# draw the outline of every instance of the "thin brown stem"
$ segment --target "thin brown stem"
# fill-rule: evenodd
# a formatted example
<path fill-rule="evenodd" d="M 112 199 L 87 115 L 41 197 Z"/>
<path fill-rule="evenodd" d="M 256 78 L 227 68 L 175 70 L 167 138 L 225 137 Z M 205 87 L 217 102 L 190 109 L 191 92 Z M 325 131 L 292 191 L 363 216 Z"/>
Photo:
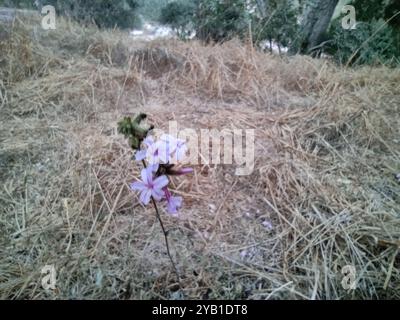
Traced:
<path fill-rule="evenodd" d="M 179 285 L 180 285 L 180 278 L 179 273 L 177 269 L 174 261 L 170 252 L 170 248 L 168 238 L 168 234 L 166 230 L 157 206 L 156 202 L 152 196 L 151 198 L 152 202 L 156 212 L 156 216 L 159 222 L 163 232 L 168 256 L 170 260 L 172 266 L 177 277 Z M 146 163 L 143 159 L 142 161 L 144 168 L 148 168 L 147 167 Z"/>
<path fill-rule="evenodd" d="M 162 220 L 156 203 L 153 197 L 152 198 L 152 202 L 154 206 L 156 213 L 156 215 L 161 226 L 164 236 L 167 252 L 168 256 L 173 267 L 175 273 L 176 273 L 178 280 L 179 283 L 180 281 L 180 277 L 178 271 L 174 262 L 172 256 L 170 252 L 168 237 L 168 234 L 165 228 Z"/>

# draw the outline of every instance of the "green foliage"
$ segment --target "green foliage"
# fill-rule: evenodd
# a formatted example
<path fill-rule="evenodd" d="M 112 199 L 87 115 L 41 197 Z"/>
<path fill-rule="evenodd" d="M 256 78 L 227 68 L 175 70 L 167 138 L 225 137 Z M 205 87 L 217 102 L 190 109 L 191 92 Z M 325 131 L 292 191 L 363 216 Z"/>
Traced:
<path fill-rule="evenodd" d="M 140 24 L 140 20 L 137 14 L 138 4 L 137 0 L 95 0 L 91 1 L 79 0 L 46 0 L 44 4 L 49 4 L 55 6 L 57 13 L 66 15 L 82 23 L 89 23 L 93 22 L 98 26 L 102 28 L 111 28 L 118 27 L 124 29 L 136 27 Z"/>
<path fill-rule="evenodd" d="M 383 19 L 387 21 L 389 25 L 394 29 L 392 34 L 395 38 L 395 42 L 397 45 L 397 49 L 400 53 L 400 0 L 354 0 L 350 3 L 355 6 L 357 15 L 357 20 L 360 21 L 370 22 L 374 19 Z"/>
<path fill-rule="evenodd" d="M 34 1 L 32 0 L 0 0 L 0 7 L 20 8 L 23 9 L 34 9 L 35 7 Z"/>
<path fill-rule="evenodd" d="M 137 0 L 139 5 L 138 12 L 143 18 L 146 21 L 154 22 L 158 20 L 160 16 L 162 8 L 164 8 L 169 2 L 169 0 Z"/>
<path fill-rule="evenodd" d="M 397 64 L 400 56 L 400 25 L 399 21 L 396 17 L 388 21 L 391 18 L 400 10 L 400 3 L 396 0 L 354 0 L 349 3 L 355 6 L 356 10 L 357 28 L 353 30 L 344 30 L 341 26 L 341 18 L 336 19 L 332 24 L 330 33 L 333 39 L 331 52 L 339 63 L 349 63 L 353 65 L 385 63 L 384 64 Z"/>
<path fill-rule="evenodd" d="M 173 28 L 181 38 L 185 38 L 190 32 L 191 26 L 192 25 L 195 12 L 195 7 L 192 3 L 180 1 L 175 1 L 166 5 L 161 11 L 160 22 Z"/>
<path fill-rule="evenodd" d="M 390 19 L 389 23 L 392 27 L 396 28 L 399 33 L 400 33 L 400 1 L 396 0 L 392 0 L 392 2 L 387 6 L 386 6 L 384 14 L 385 19 Z"/>
<path fill-rule="evenodd" d="M 337 61 L 343 64 L 349 63 L 353 65 L 370 64 L 377 64 L 381 63 L 388 64 L 392 64 L 396 63 L 399 55 L 395 40 L 396 38 L 391 27 L 386 24 L 382 19 L 369 22 L 358 22 L 355 30 L 346 30 L 342 28 L 340 19 L 334 21 L 331 32 L 333 39 L 333 54 Z"/>
<path fill-rule="evenodd" d="M 220 42 L 228 40 L 236 36 L 242 36 L 248 29 L 248 24 L 250 20 L 250 15 L 246 7 L 246 0 L 197 0 L 193 1 L 182 0 L 169 3 L 162 9 L 160 17 L 160 22 L 168 25 L 175 29 L 181 35 L 185 35 L 194 30 L 198 38 L 205 41 L 213 41 Z"/>
<path fill-rule="evenodd" d="M 246 9 L 246 0 L 233 0 L 229 1 L 217 0 L 201 0 L 198 4 L 196 16 L 194 21 L 197 37 L 206 41 L 212 40 L 218 42 L 228 40 L 236 36 L 242 36 L 247 32 L 250 19 L 248 12 Z"/>
<path fill-rule="evenodd" d="M 270 9 L 264 17 L 254 17 L 253 23 L 254 29 L 254 39 L 256 43 L 265 40 L 274 41 L 280 46 L 284 46 L 288 47 L 294 39 L 298 28 L 297 19 L 298 12 L 290 0 L 284 0 L 280 1 L 270 1 L 269 3 Z"/>
<path fill-rule="evenodd" d="M 142 121 L 148 118 L 146 114 L 141 113 L 133 119 L 133 121 L 131 117 L 124 117 L 118 124 L 118 132 L 124 135 L 128 140 L 129 138 L 130 145 L 132 149 L 136 150 L 140 149 L 140 145 L 145 137 L 146 137 L 149 131 L 154 129 L 154 126 L 150 126 L 149 128 L 143 128 L 141 125 Z"/>
<path fill-rule="evenodd" d="M 387 0 L 354 0 L 349 3 L 355 7 L 358 21 L 371 21 L 374 19 L 379 19 L 384 17 L 385 8 L 388 2 Z"/>

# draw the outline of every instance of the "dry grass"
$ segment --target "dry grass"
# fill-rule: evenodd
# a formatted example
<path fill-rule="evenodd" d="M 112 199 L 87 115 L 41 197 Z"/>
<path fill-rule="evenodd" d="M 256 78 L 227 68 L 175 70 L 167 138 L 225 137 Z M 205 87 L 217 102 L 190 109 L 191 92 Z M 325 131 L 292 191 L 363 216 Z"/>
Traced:
<path fill-rule="evenodd" d="M 122 33 L 83 29 L 69 22 L 60 21 L 56 31 L 46 32 L 37 27 L 38 20 L 15 19 L 10 33 L 0 44 L 0 176 L 3 183 L 0 198 L 0 297 L 19 299 L 72 298 L 99 299 L 178 299 L 182 298 L 251 299 L 397 299 L 400 291 L 400 185 L 393 175 L 400 172 L 399 130 L 400 126 L 400 70 L 385 68 L 342 69 L 327 61 L 301 57 L 285 59 L 267 55 L 234 41 L 221 45 L 206 47 L 198 43 L 165 42 L 137 43 Z M 133 163 L 127 142 L 116 132 L 116 124 L 123 116 L 147 112 L 151 122 L 165 130 L 169 120 L 176 119 L 181 127 L 199 128 L 256 129 L 256 164 L 254 173 L 246 177 L 235 177 L 233 166 L 197 166 L 195 176 L 175 179 L 175 192 L 184 196 L 185 203 L 180 220 L 163 215 L 182 280 L 181 289 L 166 256 L 162 233 L 151 208 L 143 208 L 127 185 L 138 176 L 140 167 Z M 41 269 L 46 265 L 55 265 L 58 273 L 56 291 L 48 292 L 41 287 Z M 343 290 L 341 269 L 350 264 L 357 269 L 357 290 Z M 266 229 L 263 222 L 271 222 L 273 230 Z"/>

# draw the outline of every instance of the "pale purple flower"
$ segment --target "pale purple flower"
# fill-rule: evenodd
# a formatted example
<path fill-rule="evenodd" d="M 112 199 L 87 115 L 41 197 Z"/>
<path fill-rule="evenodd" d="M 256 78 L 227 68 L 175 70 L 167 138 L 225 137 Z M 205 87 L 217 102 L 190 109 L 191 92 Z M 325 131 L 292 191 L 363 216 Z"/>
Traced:
<path fill-rule="evenodd" d="M 164 175 L 153 179 L 153 171 L 151 166 L 147 168 L 142 170 L 141 173 L 142 181 L 131 183 L 131 190 L 137 190 L 141 192 L 140 196 L 140 200 L 144 205 L 148 205 L 152 196 L 156 201 L 160 201 L 163 198 L 164 194 L 163 188 L 167 186 L 169 182 L 168 178 Z"/>
<path fill-rule="evenodd" d="M 167 134 L 163 134 L 160 138 L 160 141 L 163 141 L 170 145 L 172 147 L 171 152 L 171 153 L 175 151 L 175 150 L 174 146 L 176 145 L 176 141 L 177 139 L 171 135 Z"/>
<path fill-rule="evenodd" d="M 147 149 L 143 149 L 136 152 L 135 157 L 136 161 L 141 161 L 145 159 L 146 159 L 147 155 Z M 154 144 L 154 139 L 152 136 L 148 136 L 143 140 L 143 144 L 148 148 Z"/>
<path fill-rule="evenodd" d="M 152 136 L 147 137 L 143 142 L 145 148 L 141 150 L 137 151 L 135 157 L 137 161 L 147 160 L 149 164 L 153 165 L 158 164 L 164 164 L 182 161 L 185 157 L 188 150 L 185 140 L 177 139 L 172 136 L 167 134 L 163 134 L 158 141 L 155 142 Z"/>
<path fill-rule="evenodd" d="M 163 190 L 167 201 L 168 211 L 171 215 L 176 216 L 177 216 L 178 212 L 178 210 L 182 205 L 182 201 L 183 203 L 182 197 L 176 197 L 172 196 L 168 188 L 166 186 Z"/>
<path fill-rule="evenodd" d="M 136 161 L 141 161 L 145 159 L 146 159 L 147 155 L 147 149 L 144 149 L 136 151 L 135 157 Z M 148 136 L 143 140 L 143 144 L 148 148 L 154 144 L 154 139 L 152 136 Z"/>
<path fill-rule="evenodd" d="M 159 168 L 159 164 L 152 164 L 154 165 L 149 165 L 149 167 L 153 173 L 156 173 L 157 172 Z"/>
<path fill-rule="evenodd" d="M 172 136 L 173 135 L 163 134 L 160 138 L 160 145 L 161 143 L 163 147 L 165 152 L 165 158 L 162 160 L 165 160 L 166 163 L 171 163 L 173 158 L 172 159 L 172 155 L 176 152 L 177 148 L 177 139 Z"/>
<path fill-rule="evenodd" d="M 135 157 L 136 161 L 141 161 L 145 159 L 147 154 L 147 150 L 138 150 L 137 152 L 136 150 Z"/>
<path fill-rule="evenodd" d="M 181 139 L 178 139 L 170 135 L 165 134 L 161 136 L 160 141 L 164 141 L 168 146 L 168 152 L 169 150 L 171 156 L 169 160 L 171 160 L 168 162 L 172 162 L 174 161 L 178 162 L 184 159 L 188 150 L 187 146 L 186 145 L 186 141 Z"/>
<path fill-rule="evenodd" d="M 156 202 L 166 198 L 168 213 L 177 217 L 178 211 L 182 207 L 183 198 L 178 196 L 172 196 L 167 186 L 169 182 L 166 175 L 185 175 L 193 172 L 193 168 L 181 168 L 174 171 L 173 166 L 169 166 L 173 160 L 178 161 L 182 160 L 185 156 L 188 149 L 185 141 L 181 139 L 177 139 L 170 135 L 164 134 L 156 142 L 152 136 L 150 136 L 143 140 L 142 145 L 143 149 L 136 152 L 135 157 L 137 161 L 147 160 L 148 164 L 147 168 L 141 171 L 142 181 L 131 184 L 131 189 L 140 191 L 140 201 L 145 205 L 149 204 L 152 196 Z M 166 174 L 156 178 L 153 177 L 159 171 L 160 165 L 165 165 Z"/>
<path fill-rule="evenodd" d="M 169 144 L 164 141 L 160 140 L 150 146 L 147 150 L 146 158 L 149 163 L 150 164 L 154 165 L 155 164 L 166 164 L 169 162 L 170 156 L 170 151 Z"/>
<path fill-rule="evenodd" d="M 153 143 L 154 145 L 154 138 L 151 136 L 149 136 L 147 137 L 143 140 L 143 142 L 147 147 L 150 147 Z"/>
<path fill-rule="evenodd" d="M 183 200 L 182 197 L 177 197 L 171 196 L 171 197 L 168 202 L 168 211 L 171 215 L 175 216 L 178 214 L 178 210 L 181 208 Z"/>
<path fill-rule="evenodd" d="M 182 161 L 185 157 L 188 150 L 187 146 L 186 145 L 186 141 L 181 139 L 177 139 L 176 141 L 176 145 L 175 154 L 174 160 L 178 161 Z"/>

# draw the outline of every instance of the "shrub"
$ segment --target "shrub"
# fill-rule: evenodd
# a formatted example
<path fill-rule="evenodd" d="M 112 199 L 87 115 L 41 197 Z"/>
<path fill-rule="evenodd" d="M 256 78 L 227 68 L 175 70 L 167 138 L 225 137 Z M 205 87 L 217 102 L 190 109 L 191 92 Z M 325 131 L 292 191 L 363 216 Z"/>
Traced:
<path fill-rule="evenodd" d="M 10 7 L 15 8 L 30 9 L 34 9 L 35 7 L 34 1 L 28 0 L 0 0 L 0 7 Z"/>
<path fill-rule="evenodd" d="M 169 26 L 174 29 L 181 38 L 185 38 L 190 32 L 192 28 L 193 19 L 195 12 L 195 6 L 187 2 L 177 1 L 167 4 L 161 11 L 160 22 Z"/>
<path fill-rule="evenodd" d="M 398 63 L 398 53 L 393 28 L 387 25 L 383 19 L 367 22 L 361 22 L 357 23 L 357 28 L 353 30 L 344 30 L 341 25 L 341 20 L 335 20 L 332 26 L 331 34 L 333 38 L 332 47 L 332 52 L 337 61 L 343 64 L 349 63 L 353 65 L 370 64 L 391 64 Z"/>
<path fill-rule="evenodd" d="M 286 0 L 274 3 L 270 2 L 270 6 L 271 10 L 263 17 L 256 17 L 253 19 L 254 37 L 255 42 L 258 43 L 267 39 L 270 43 L 273 41 L 277 43 L 278 47 L 283 46 L 288 47 L 294 39 L 298 28 L 297 21 L 297 11 L 292 5 L 292 1 Z"/>
<path fill-rule="evenodd" d="M 155 22 L 159 20 L 162 8 L 163 8 L 168 4 L 169 0 L 137 0 L 137 1 L 139 5 L 138 12 L 145 20 L 146 21 Z"/>
<path fill-rule="evenodd" d="M 118 27 L 124 29 L 132 28 L 136 27 L 140 24 L 140 20 L 137 14 L 138 3 L 137 0 L 95 0 L 91 1 L 77 0 L 48 0 L 44 3 L 55 6 L 56 10 L 59 14 L 67 15 L 76 20 L 83 23 L 89 23 L 93 22 L 98 26 L 102 28 L 111 28 Z"/>
<path fill-rule="evenodd" d="M 228 40 L 236 36 L 242 36 L 247 30 L 249 19 L 248 10 L 246 10 L 246 0 L 240 0 L 222 1 L 216 0 L 201 0 L 199 3 L 194 21 L 196 32 L 198 38 L 207 41 L 212 40 L 218 42 Z"/>

